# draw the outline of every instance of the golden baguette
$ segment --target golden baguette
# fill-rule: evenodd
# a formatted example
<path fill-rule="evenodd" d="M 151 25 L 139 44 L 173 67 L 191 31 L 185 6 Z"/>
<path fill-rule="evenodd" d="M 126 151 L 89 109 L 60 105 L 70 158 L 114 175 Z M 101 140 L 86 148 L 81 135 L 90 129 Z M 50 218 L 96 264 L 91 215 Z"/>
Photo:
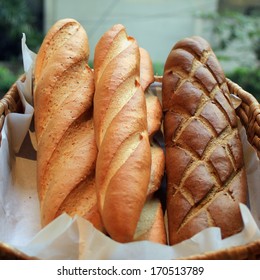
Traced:
<path fill-rule="evenodd" d="M 35 127 L 37 142 L 37 181 L 41 210 L 41 219 L 43 227 L 64 211 L 72 215 L 78 214 L 87 217 L 90 209 L 95 209 L 94 205 L 97 201 L 95 192 L 88 190 L 93 188 L 93 179 L 95 175 L 95 168 L 97 153 L 93 124 L 93 108 L 94 80 L 93 73 L 88 64 L 89 51 L 87 34 L 81 25 L 73 19 L 64 19 L 57 22 L 51 27 L 44 40 L 37 55 L 35 67 L 34 97 L 35 119 Z M 93 216 L 99 216 L 97 211 Z M 96 224 L 100 227 L 100 220 Z"/>
<path fill-rule="evenodd" d="M 96 168 L 96 183 L 99 208 L 103 223 L 109 235 L 115 240 L 121 242 L 128 242 L 133 240 L 134 235 L 141 212 L 145 202 L 150 178 L 151 166 L 151 152 L 147 127 L 147 116 L 145 98 L 143 90 L 140 84 L 140 54 L 138 45 L 135 39 L 127 36 L 124 26 L 119 24 L 114 26 L 104 34 L 96 45 L 94 57 L 95 81 L 94 110 L 94 123 L 98 152 Z"/>
<path fill-rule="evenodd" d="M 154 139 L 155 134 L 160 131 L 162 122 L 162 107 L 158 97 L 149 90 L 149 86 L 154 80 L 152 61 L 148 52 L 144 49 L 140 47 L 140 71 L 141 85 L 145 93 L 147 113 L 148 131 L 151 149 L 151 172 L 146 201 L 140 216 L 134 237 L 134 241 L 141 240 L 147 240 L 158 243 L 166 244 L 166 232 L 164 222 L 164 214 L 158 192 L 161 186 L 164 173 L 165 163 L 165 158 L 163 150 Z"/>

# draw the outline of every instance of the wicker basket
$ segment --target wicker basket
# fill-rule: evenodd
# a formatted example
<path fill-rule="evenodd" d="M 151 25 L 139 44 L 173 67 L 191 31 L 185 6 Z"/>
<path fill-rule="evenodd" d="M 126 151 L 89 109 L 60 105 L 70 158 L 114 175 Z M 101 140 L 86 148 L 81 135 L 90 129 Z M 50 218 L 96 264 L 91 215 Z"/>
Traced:
<path fill-rule="evenodd" d="M 252 95 L 227 78 L 227 84 L 231 92 L 240 98 L 243 101 L 236 111 L 236 112 L 246 130 L 249 143 L 254 147 L 257 152 L 258 157 L 260 158 L 260 106 L 257 100 Z M 260 240 L 241 246 L 232 247 L 227 249 L 192 256 L 187 259 L 194 260 L 202 260 L 217 259 L 221 260 L 226 259 L 240 260 L 245 259 L 260 259 Z M 22 112 L 22 108 L 16 84 L 13 84 L 9 90 L 0 101 L 0 146 L 1 144 L 1 132 L 3 125 L 5 116 L 11 112 Z M 0 259 L 33 259 L 8 245 L 0 242 Z M 156 77 L 157 82 L 161 80 L 161 77 Z M 24 80 L 24 75 L 20 79 Z"/>

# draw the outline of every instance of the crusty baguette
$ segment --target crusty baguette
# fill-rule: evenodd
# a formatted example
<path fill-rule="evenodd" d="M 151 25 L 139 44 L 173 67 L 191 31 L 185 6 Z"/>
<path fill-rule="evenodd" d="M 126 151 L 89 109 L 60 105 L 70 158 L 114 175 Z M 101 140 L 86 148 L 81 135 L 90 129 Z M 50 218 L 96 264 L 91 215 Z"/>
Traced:
<path fill-rule="evenodd" d="M 152 197 L 151 199 L 147 199 L 147 200 L 142 210 L 141 214 L 135 234 L 134 239 L 136 241 L 148 240 L 148 241 L 156 243 L 165 244 L 166 244 L 166 233 L 165 229 L 164 218 L 161 201 L 160 201 L 158 197 Z"/>
<path fill-rule="evenodd" d="M 163 93 L 162 98 L 164 114 L 164 131 L 166 150 L 167 198 L 168 223 L 170 244 L 174 244 L 191 237 L 202 229 L 213 226 L 220 227 L 223 238 L 230 236 L 242 230 L 243 225 L 238 202 L 247 203 L 247 185 L 241 143 L 237 127 L 237 120 L 235 112 L 231 104 L 224 73 L 209 44 L 200 37 L 191 37 L 179 41 L 172 49 L 165 63 L 162 88 Z"/>
<path fill-rule="evenodd" d="M 151 92 L 148 88 L 149 86 L 154 80 L 152 61 L 148 52 L 144 49 L 140 47 L 140 73 L 141 85 L 145 93 L 147 113 L 148 131 L 151 149 L 151 172 L 146 201 L 141 213 L 135 233 L 134 238 L 135 241 L 140 240 L 147 240 L 158 243 L 166 244 L 166 233 L 164 221 L 164 215 L 161 202 L 159 198 L 158 191 L 161 186 L 164 173 L 165 163 L 165 158 L 163 150 L 154 139 L 154 135 L 161 129 L 162 119 L 162 107 L 158 97 Z"/>
<path fill-rule="evenodd" d="M 41 108 L 47 108 L 47 110 L 37 110 L 37 120 L 35 123 L 35 127 L 37 139 L 40 141 L 41 135 L 47 124 L 53 116 L 49 113 L 48 108 L 51 107 L 54 112 L 59 104 L 66 95 L 63 95 L 67 88 L 67 79 L 74 80 L 72 75 L 70 75 L 73 71 L 79 75 L 81 74 L 79 70 L 83 70 L 88 60 L 89 54 L 88 39 L 85 31 L 79 23 L 72 19 L 64 19 L 55 23 L 50 29 L 46 35 L 37 56 L 34 73 L 35 78 L 34 83 L 34 105 L 36 108 L 40 104 Z M 59 77 L 61 73 L 66 73 L 66 77 L 57 86 L 57 76 Z M 50 94 L 55 86 L 57 88 L 62 87 L 56 95 Z M 68 72 L 66 72 L 69 67 L 75 67 Z M 40 94 L 36 91 L 37 87 L 40 92 Z M 49 84 L 43 84 L 47 80 Z M 74 88 L 77 84 L 77 81 L 75 81 Z"/>
<path fill-rule="evenodd" d="M 161 147 L 155 143 L 151 143 L 151 152 L 152 158 L 151 173 L 149 185 L 147 193 L 147 197 L 138 222 L 134 237 L 134 241 L 143 240 L 150 240 L 148 241 L 164 244 L 166 244 L 166 231 L 164 221 L 164 213 L 162 208 L 162 204 L 158 192 L 161 186 L 164 173 L 165 162 L 165 158 L 164 153 Z"/>
<path fill-rule="evenodd" d="M 147 117 L 144 93 L 140 84 L 140 56 L 138 44 L 134 38 L 128 37 L 124 26 L 119 24 L 114 26 L 104 34 L 96 45 L 94 57 L 95 81 L 94 110 L 94 123 L 95 133 L 98 150 L 96 169 L 96 182 L 99 210 L 105 227 L 109 235 L 115 240 L 121 242 L 128 242 L 133 240 L 134 235 L 141 212 L 145 202 L 150 178 L 151 166 L 151 152 L 147 127 Z"/>
<path fill-rule="evenodd" d="M 43 227 L 64 211 L 71 215 L 78 214 L 89 218 L 90 209 L 95 219 L 97 227 L 101 225 L 98 211 L 96 210 L 97 198 L 93 190 L 97 152 L 94 135 L 93 120 L 93 108 L 94 80 L 93 73 L 88 64 L 89 51 L 87 34 L 80 24 L 72 19 L 64 19 L 55 23 L 47 34 L 40 48 L 36 59 L 35 70 L 34 95 L 35 121 L 35 127 L 37 142 L 37 181 L 41 210 L 41 219 Z"/>
<path fill-rule="evenodd" d="M 160 187 L 162 178 L 164 173 L 164 169 L 165 159 L 163 149 L 158 144 L 154 138 L 155 134 L 161 130 L 163 114 L 162 111 L 162 106 L 160 102 L 158 97 L 152 93 L 149 89 L 149 85 L 154 82 L 153 67 L 151 58 L 148 52 L 144 49 L 140 47 L 140 72 L 141 86 L 145 94 L 146 109 L 147 115 L 147 119 L 148 133 L 150 142 L 151 150 L 151 172 L 149 184 L 148 189 L 147 196 L 149 196 L 157 191 Z"/>
<path fill-rule="evenodd" d="M 146 89 L 150 86 L 150 84 L 154 82 L 154 74 L 152 62 L 149 52 L 145 49 L 140 47 L 139 49 L 140 55 L 140 83 L 143 90 L 145 93 Z"/>

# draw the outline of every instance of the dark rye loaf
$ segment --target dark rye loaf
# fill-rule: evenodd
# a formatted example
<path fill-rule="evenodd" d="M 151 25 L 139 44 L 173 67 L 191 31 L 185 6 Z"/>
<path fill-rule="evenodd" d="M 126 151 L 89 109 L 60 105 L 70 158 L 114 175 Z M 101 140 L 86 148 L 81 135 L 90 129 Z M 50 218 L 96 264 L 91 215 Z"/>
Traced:
<path fill-rule="evenodd" d="M 162 97 L 164 116 L 164 131 L 166 150 L 167 198 L 168 227 L 170 245 L 175 244 L 191 237 L 203 229 L 214 226 L 220 227 L 223 238 L 230 236 L 242 230 L 243 224 L 239 207 L 239 202 L 246 203 L 247 199 L 247 184 L 240 137 L 238 132 L 236 115 L 230 100 L 230 94 L 226 82 L 224 73 L 208 42 L 199 37 L 192 37 L 181 40 L 174 46 L 166 60 L 162 85 Z"/>

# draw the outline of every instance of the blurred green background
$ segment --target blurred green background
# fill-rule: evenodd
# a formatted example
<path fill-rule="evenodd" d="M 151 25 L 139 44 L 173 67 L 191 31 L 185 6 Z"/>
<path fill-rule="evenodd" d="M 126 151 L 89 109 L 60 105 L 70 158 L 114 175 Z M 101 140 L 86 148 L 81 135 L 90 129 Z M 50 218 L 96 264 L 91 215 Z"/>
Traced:
<path fill-rule="evenodd" d="M 90 43 L 92 59 L 95 45 L 98 39 L 112 24 L 121 23 L 125 25 L 130 36 L 136 37 L 140 44 L 148 50 L 152 57 L 155 74 L 162 75 L 165 60 L 172 46 L 180 39 L 187 36 L 198 35 L 203 36 L 209 41 L 228 77 L 260 100 L 260 0 L 254 0 L 231 0 L 227 1 L 219 0 L 199 0 L 195 1 L 189 0 L 185 1 L 169 0 L 77 0 L 0 0 L 0 26 L 1 30 L 0 51 L 0 98 L 6 93 L 11 86 L 23 72 L 23 67 L 21 55 L 21 43 L 22 33 L 26 34 L 28 47 L 36 53 L 49 27 L 58 19 L 64 17 L 72 17 L 82 23 L 86 29 Z"/>
<path fill-rule="evenodd" d="M 44 32 L 43 27 L 43 1 L 34 0 L 0 0 L 0 28 L 1 32 L 0 49 L 0 98 L 7 92 L 10 87 L 23 72 L 23 66 L 21 48 L 21 43 L 22 33 L 25 33 L 30 38 L 29 47 L 36 52 L 41 44 Z"/>

